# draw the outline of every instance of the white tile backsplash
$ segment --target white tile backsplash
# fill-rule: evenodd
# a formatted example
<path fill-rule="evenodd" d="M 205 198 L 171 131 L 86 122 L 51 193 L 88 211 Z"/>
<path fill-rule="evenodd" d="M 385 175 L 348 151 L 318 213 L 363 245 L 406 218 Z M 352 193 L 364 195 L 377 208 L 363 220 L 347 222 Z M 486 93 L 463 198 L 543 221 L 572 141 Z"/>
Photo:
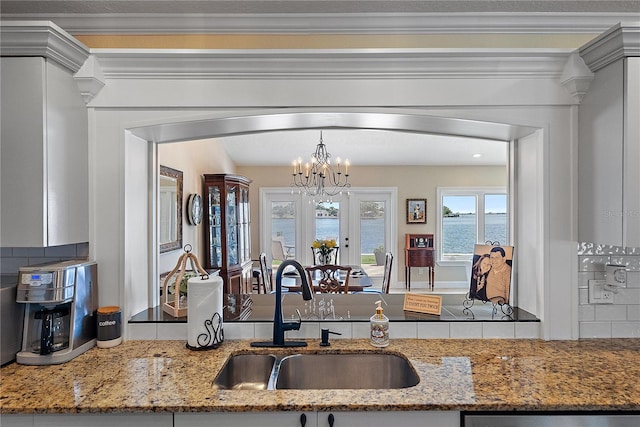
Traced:
<path fill-rule="evenodd" d="M 584 305 L 579 305 L 578 310 L 578 317 L 579 321 L 594 321 L 595 319 L 595 306 L 593 305 L 586 305 L 582 304 Z"/>
<path fill-rule="evenodd" d="M 474 339 L 478 339 L 482 338 L 482 322 L 452 322 L 450 325 L 450 338 L 459 338 Z"/>
<path fill-rule="evenodd" d="M 588 288 L 588 281 L 591 280 L 595 279 L 595 275 L 594 272 L 578 272 L 578 287 L 581 288 Z"/>
<path fill-rule="evenodd" d="M 329 334 L 329 341 L 336 339 L 348 339 L 352 338 L 352 331 L 351 322 L 324 322 L 320 325 L 320 329 L 326 328 L 332 332 L 339 333 L 342 335 Z"/>
<path fill-rule="evenodd" d="M 417 338 L 417 322 L 391 322 L 389 329 L 390 337 L 397 338 Z"/>
<path fill-rule="evenodd" d="M 390 339 L 444 339 L 448 338 L 535 339 L 540 339 L 540 322 L 513 322 L 507 321 L 485 322 L 390 322 Z M 370 326 L 368 322 L 307 322 L 302 324 L 301 331 L 286 331 L 286 339 L 320 340 L 320 328 L 328 328 L 343 335 L 330 335 L 330 340 L 343 339 L 368 339 L 370 334 Z M 176 340 L 187 339 L 187 324 L 175 324 L 133 323 L 128 325 L 128 339 L 151 340 L 157 339 Z M 224 324 L 224 340 L 241 339 L 271 340 L 272 336 L 272 324 L 267 322 L 230 322 Z"/>
<path fill-rule="evenodd" d="M 613 300 L 614 304 L 621 305 L 627 305 L 640 304 L 640 288 L 627 288 L 629 287 L 619 289 L 618 292 L 613 294 Z"/>
<path fill-rule="evenodd" d="M 633 322 L 631 321 L 627 321 L 623 322 L 612 322 L 612 338 L 640 338 L 640 321 Z"/>
<path fill-rule="evenodd" d="M 228 322 L 223 324 L 224 339 L 253 339 L 255 335 L 254 328 L 254 323 L 250 322 Z"/>
<path fill-rule="evenodd" d="M 602 321 L 617 321 L 626 320 L 626 307 L 622 307 L 618 305 L 608 305 L 600 304 L 595 306 L 595 321 L 601 322 Z"/>
<path fill-rule="evenodd" d="M 580 322 L 580 338 L 611 338 L 611 322 Z"/>
<path fill-rule="evenodd" d="M 515 338 L 515 322 L 482 322 L 482 337 L 489 339 L 495 338 L 506 339 L 511 339 Z"/>
<path fill-rule="evenodd" d="M 627 305 L 627 320 L 634 321 L 640 321 L 640 305 Z"/>
<path fill-rule="evenodd" d="M 157 325 L 160 324 L 152 323 L 129 323 L 127 326 L 127 339 L 132 340 L 155 340 L 157 337 Z"/>
<path fill-rule="evenodd" d="M 515 322 L 515 338 L 520 339 L 537 339 L 541 338 L 541 333 L 540 322 Z"/>
<path fill-rule="evenodd" d="M 164 340 L 187 340 L 188 335 L 187 328 L 187 323 L 167 323 L 163 328 L 163 333 L 157 337 Z"/>
<path fill-rule="evenodd" d="M 89 255 L 89 247 L 88 243 L 72 244 L 45 248 L 37 247 L 28 247 L 24 248 L 8 247 L 1 248 L 2 260 L 0 264 L 0 273 L 5 274 L 17 274 L 20 267 L 25 266 L 30 266 L 38 264 L 48 263 L 74 259 L 88 259 Z"/>
<path fill-rule="evenodd" d="M 417 337 L 422 339 L 450 338 L 450 324 L 447 322 L 421 322 L 417 324 Z"/>
<path fill-rule="evenodd" d="M 577 253 L 579 263 L 578 284 L 579 304 L 578 308 L 579 334 L 580 338 L 596 338 L 623 337 L 636 338 L 640 336 L 640 248 L 600 245 L 593 243 L 579 243 Z M 605 279 L 604 267 L 607 263 L 625 265 L 627 269 L 627 286 L 618 290 L 618 292 L 613 294 L 613 304 L 589 304 L 588 297 L 588 281 L 592 279 Z"/>
<path fill-rule="evenodd" d="M 640 288 L 640 271 L 628 271 L 627 274 L 627 287 L 630 288 Z"/>
<path fill-rule="evenodd" d="M 264 322 L 255 322 L 254 327 L 255 339 L 268 339 L 273 337 L 273 324 Z"/>
<path fill-rule="evenodd" d="M 579 256 L 579 271 L 583 272 L 594 271 L 604 271 L 604 265 L 609 262 L 609 256 L 593 255 L 589 255 L 585 256 Z"/>
<path fill-rule="evenodd" d="M 618 265 L 625 265 L 628 272 L 629 271 L 640 271 L 640 256 L 629 256 L 623 255 L 625 256 L 619 256 L 611 257 L 611 263 Z"/>

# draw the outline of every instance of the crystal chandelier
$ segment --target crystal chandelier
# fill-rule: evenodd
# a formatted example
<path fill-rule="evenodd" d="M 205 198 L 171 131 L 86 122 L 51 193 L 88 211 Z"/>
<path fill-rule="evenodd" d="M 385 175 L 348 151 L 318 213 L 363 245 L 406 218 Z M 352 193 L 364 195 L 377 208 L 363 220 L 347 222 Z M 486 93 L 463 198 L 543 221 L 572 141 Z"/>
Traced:
<path fill-rule="evenodd" d="M 322 138 L 322 131 L 320 137 L 320 141 L 311 157 L 310 163 L 303 164 L 301 157 L 293 161 L 293 182 L 292 187 L 297 187 L 301 192 L 308 196 L 313 197 L 334 196 L 341 192 L 344 188 L 348 188 L 352 185 L 348 182 L 349 172 L 349 161 L 347 160 L 342 164 L 340 158 L 336 158 L 335 166 L 331 164 L 331 155 L 327 150 Z"/>

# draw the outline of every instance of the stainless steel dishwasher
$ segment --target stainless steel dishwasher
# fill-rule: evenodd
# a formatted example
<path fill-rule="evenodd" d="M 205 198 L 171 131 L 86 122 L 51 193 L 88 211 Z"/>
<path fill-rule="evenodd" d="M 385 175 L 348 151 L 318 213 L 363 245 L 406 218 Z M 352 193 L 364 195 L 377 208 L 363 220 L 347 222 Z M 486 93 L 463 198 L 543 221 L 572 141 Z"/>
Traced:
<path fill-rule="evenodd" d="M 548 412 L 500 413 L 462 413 L 462 427 L 635 427 L 640 426 L 640 412 L 564 412 L 552 413 Z"/>

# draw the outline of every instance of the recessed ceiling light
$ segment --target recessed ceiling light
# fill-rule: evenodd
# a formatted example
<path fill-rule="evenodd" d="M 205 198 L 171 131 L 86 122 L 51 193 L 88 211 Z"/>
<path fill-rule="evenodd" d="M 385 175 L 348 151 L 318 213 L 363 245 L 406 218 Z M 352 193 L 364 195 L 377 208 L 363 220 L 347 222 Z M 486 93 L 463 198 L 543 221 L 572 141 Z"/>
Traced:
<path fill-rule="evenodd" d="M 474 156 L 472 157 L 477 158 L 482 157 L 482 154 L 477 153 L 472 155 Z"/>

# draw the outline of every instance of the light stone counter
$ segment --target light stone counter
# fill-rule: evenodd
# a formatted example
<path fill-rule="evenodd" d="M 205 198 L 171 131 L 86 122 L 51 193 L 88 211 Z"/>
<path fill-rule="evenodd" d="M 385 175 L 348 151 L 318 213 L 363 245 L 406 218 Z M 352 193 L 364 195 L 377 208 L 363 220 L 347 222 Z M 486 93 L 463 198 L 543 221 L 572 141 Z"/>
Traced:
<path fill-rule="evenodd" d="M 621 339 L 566 341 L 514 340 L 394 340 L 385 350 L 376 350 L 365 340 L 334 340 L 329 348 L 320 347 L 317 340 L 309 340 L 309 347 L 292 350 L 256 350 L 249 346 L 250 341 L 225 341 L 218 350 L 199 352 L 186 349 L 184 341 L 129 341 L 110 349 L 95 348 L 63 365 L 37 367 L 12 364 L 1 368 L 0 413 L 152 412 L 217 411 L 304 411 L 477 410 L 640 410 L 640 339 Z M 405 389 L 377 391 L 365 390 L 213 390 L 211 383 L 230 354 L 250 351 L 283 355 L 298 352 L 349 352 L 380 351 L 401 353 L 410 359 L 422 379 L 417 386 Z"/>

